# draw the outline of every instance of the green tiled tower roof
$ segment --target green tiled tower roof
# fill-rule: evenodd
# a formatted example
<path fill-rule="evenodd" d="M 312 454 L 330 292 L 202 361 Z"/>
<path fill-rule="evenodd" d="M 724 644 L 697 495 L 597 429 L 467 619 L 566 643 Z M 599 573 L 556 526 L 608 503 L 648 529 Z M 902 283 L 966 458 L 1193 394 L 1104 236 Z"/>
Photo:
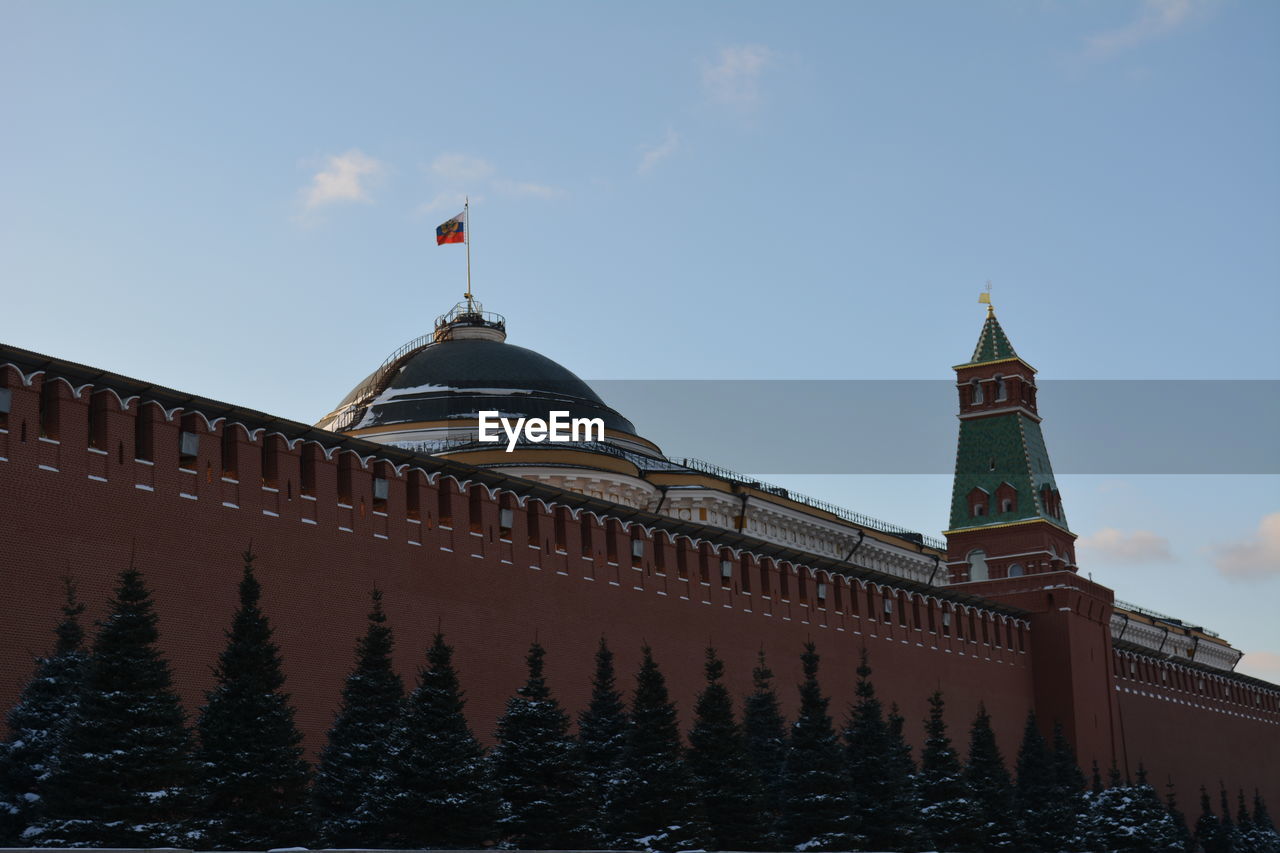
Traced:
<path fill-rule="evenodd" d="M 962 421 L 954 482 L 950 529 L 955 530 L 1041 519 L 1069 531 L 1065 514 L 1055 516 L 1043 500 L 1044 490 L 1058 491 L 1039 423 L 1021 412 L 1008 412 L 987 417 Z M 980 517 L 971 517 L 969 511 L 969 495 L 975 487 L 986 493 L 986 513 Z M 1014 509 L 1004 513 L 997 502 L 997 493 L 1005 483 L 1014 489 Z"/>
<path fill-rule="evenodd" d="M 993 310 L 989 308 L 987 317 L 984 324 L 972 357 L 968 364 L 977 364 L 1014 358 L 1018 356 L 996 317 Z"/>

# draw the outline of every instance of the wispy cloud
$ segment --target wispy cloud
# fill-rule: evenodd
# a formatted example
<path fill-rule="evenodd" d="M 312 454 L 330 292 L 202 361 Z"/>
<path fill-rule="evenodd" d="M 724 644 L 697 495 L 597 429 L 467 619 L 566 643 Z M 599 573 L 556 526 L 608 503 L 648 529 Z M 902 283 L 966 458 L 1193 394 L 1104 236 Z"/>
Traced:
<path fill-rule="evenodd" d="M 486 159 L 469 154 L 456 152 L 438 155 L 426 169 L 436 187 L 436 192 L 432 199 L 419 206 L 419 212 L 438 212 L 456 206 L 460 207 L 468 193 L 473 200 L 478 200 L 484 191 L 505 197 L 551 200 L 568 195 L 564 189 L 552 185 L 530 181 L 516 180 L 502 176 L 497 166 Z"/>
<path fill-rule="evenodd" d="M 437 193 L 430 200 L 419 205 L 418 209 L 419 213 L 431 213 L 448 212 L 455 213 L 462 209 L 467 197 L 463 192 L 446 191 Z M 477 195 L 476 200 L 482 200 Z"/>
<path fill-rule="evenodd" d="M 647 173 L 663 160 L 674 154 L 679 147 L 680 138 L 677 132 L 669 128 L 662 142 L 650 148 L 644 150 L 637 171 L 642 174 Z"/>
<path fill-rule="evenodd" d="M 773 53 L 765 46 L 752 44 L 723 47 L 716 61 L 705 66 L 702 75 L 702 84 L 708 96 L 719 103 L 740 107 L 752 107 L 759 99 L 759 82 L 763 71 L 773 59 Z"/>
<path fill-rule="evenodd" d="M 437 156 L 429 168 L 433 174 L 444 181 L 463 184 L 480 182 L 492 176 L 496 171 L 494 166 L 484 159 L 470 155 L 458 153 L 448 153 Z"/>
<path fill-rule="evenodd" d="M 1146 563 L 1172 559 L 1168 539 L 1148 530 L 1137 530 L 1126 532 L 1113 528 L 1104 528 L 1090 536 L 1082 537 L 1078 543 L 1079 547 L 1107 559 L 1123 563 Z"/>
<path fill-rule="evenodd" d="M 1280 653 L 1269 651 L 1256 650 L 1245 653 L 1238 663 L 1236 670 L 1274 683 L 1280 681 Z"/>
<path fill-rule="evenodd" d="M 304 192 L 304 206 L 309 212 L 327 205 L 342 202 L 371 202 L 369 191 L 372 182 L 384 172 L 383 164 L 357 149 L 353 149 L 343 154 L 328 157 L 325 166 L 313 176 L 309 185 Z"/>
<path fill-rule="evenodd" d="M 521 197 L 529 197 L 550 200 L 566 195 L 566 191 L 558 187 L 530 182 L 513 181 L 503 179 L 494 181 L 492 185 L 495 191 L 505 195 Z"/>
<path fill-rule="evenodd" d="M 1090 58 L 1102 59 L 1173 32 L 1189 20 L 1200 4 L 1191 0 L 1142 0 L 1135 18 L 1126 25 L 1094 34 L 1085 39 L 1085 55 Z"/>
<path fill-rule="evenodd" d="M 1225 577 L 1235 580 L 1264 580 L 1280 576 L 1280 511 L 1266 515 L 1261 521 L 1255 536 L 1239 541 L 1211 546 L 1210 550 L 1217 570 Z"/>

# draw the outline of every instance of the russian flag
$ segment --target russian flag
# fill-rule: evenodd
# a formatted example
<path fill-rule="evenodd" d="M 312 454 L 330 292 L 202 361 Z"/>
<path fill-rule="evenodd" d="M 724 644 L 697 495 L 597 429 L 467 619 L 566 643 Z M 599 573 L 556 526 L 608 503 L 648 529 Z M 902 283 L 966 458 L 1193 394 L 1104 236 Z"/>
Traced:
<path fill-rule="evenodd" d="M 466 215 L 465 210 L 437 227 L 437 246 L 449 243 L 466 243 Z"/>

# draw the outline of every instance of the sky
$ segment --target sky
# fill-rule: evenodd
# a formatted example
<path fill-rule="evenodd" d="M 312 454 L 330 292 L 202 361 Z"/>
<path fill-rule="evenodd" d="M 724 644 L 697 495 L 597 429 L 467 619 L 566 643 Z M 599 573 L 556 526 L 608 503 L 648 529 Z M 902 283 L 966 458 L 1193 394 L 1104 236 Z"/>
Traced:
<path fill-rule="evenodd" d="M 89 3 L 0 1 L 0 341 L 302 421 L 315 422 L 401 343 L 425 333 L 465 290 L 465 249 L 435 246 L 432 231 L 470 196 L 473 288 L 488 309 L 507 315 L 510 337 L 591 379 L 943 379 L 971 353 L 984 315 L 975 298 L 988 280 L 1005 331 L 1043 379 L 1280 379 L 1280 5 L 1222 0 L 1084 0 L 1080 2 L 596 3 Z M 1246 653 L 1239 670 L 1280 682 L 1280 475 L 1261 469 L 1256 475 L 1070 475 L 1059 478 L 1083 568 L 1119 597 L 1218 630 Z M 772 481 L 935 535 L 946 526 L 951 483 L 939 475 L 769 475 Z M 667 452 L 715 459 L 715 443 Z M 1229 411 L 1206 441 L 1231 441 Z M 1053 452 L 1052 400 L 1040 399 Z M 644 412 L 624 412 L 644 433 Z"/>

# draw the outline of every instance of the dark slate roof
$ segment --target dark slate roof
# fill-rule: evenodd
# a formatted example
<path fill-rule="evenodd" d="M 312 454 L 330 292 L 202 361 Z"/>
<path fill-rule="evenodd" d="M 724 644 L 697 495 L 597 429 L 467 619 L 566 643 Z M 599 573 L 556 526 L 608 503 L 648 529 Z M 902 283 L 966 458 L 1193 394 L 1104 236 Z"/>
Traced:
<path fill-rule="evenodd" d="M 989 311 L 969 365 L 1014 358 L 1018 356 L 995 316 L 994 311 Z"/>
<path fill-rule="evenodd" d="M 411 357 L 370 404 L 355 428 L 458 419 L 476 419 L 480 410 L 499 410 L 504 416 L 545 417 L 553 410 L 569 411 L 572 417 L 602 418 L 606 428 L 633 435 L 637 434 L 632 423 L 604 402 L 582 379 L 560 364 L 532 350 L 498 341 L 478 339 L 455 339 L 430 344 Z M 345 397 L 339 409 L 350 403 L 367 380 Z"/>

